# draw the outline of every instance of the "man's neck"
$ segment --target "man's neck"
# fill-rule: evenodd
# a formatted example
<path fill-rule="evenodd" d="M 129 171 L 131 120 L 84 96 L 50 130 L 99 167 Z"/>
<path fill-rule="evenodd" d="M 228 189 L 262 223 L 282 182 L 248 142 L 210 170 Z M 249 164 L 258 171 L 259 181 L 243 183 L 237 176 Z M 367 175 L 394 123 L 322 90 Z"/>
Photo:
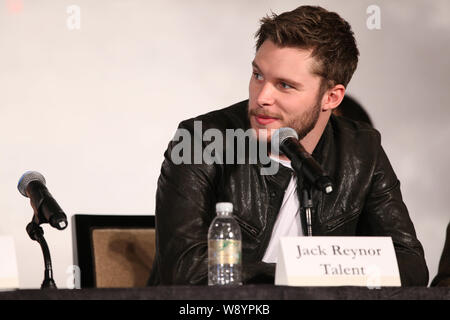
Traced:
<path fill-rule="evenodd" d="M 312 154 L 320 139 L 326 127 L 328 122 L 331 115 L 331 111 L 326 111 L 321 114 L 314 128 L 300 141 L 302 145 L 308 153 Z"/>
<path fill-rule="evenodd" d="M 305 149 L 308 153 L 312 154 L 320 139 L 325 129 L 329 119 L 331 115 L 331 112 L 327 111 L 322 113 L 317 122 L 315 126 L 300 142 Z M 283 155 L 279 155 L 278 158 L 282 160 L 290 161 L 287 157 Z"/>

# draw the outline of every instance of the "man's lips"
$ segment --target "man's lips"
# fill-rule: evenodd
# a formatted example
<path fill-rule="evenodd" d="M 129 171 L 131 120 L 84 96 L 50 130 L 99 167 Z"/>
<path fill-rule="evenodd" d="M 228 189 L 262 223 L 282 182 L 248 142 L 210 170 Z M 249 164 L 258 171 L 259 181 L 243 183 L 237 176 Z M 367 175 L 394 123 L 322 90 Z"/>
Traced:
<path fill-rule="evenodd" d="M 278 120 L 278 118 L 276 118 L 268 116 L 260 115 L 255 115 L 255 120 L 261 125 L 267 125 Z"/>

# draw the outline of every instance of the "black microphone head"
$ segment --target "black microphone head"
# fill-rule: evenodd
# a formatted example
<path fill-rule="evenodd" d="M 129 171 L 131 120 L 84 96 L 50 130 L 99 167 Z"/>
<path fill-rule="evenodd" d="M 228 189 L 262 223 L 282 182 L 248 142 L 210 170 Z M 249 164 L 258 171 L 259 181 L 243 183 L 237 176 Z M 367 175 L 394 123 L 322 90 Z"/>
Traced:
<path fill-rule="evenodd" d="M 298 136 L 297 132 L 293 129 L 289 127 L 283 127 L 278 129 L 273 133 L 271 137 L 271 141 L 272 151 L 273 151 L 278 154 L 283 154 L 283 153 L 280 149 L 280 145 L 282 145 L 285 140 L 289 138 L 293 138 L 297 140 L 298 140 Z"/>
<path fill-rule="evenodd" d="M 42 183 L 44 185 L 46 185 L 46 182 L 44 176 L 38 172 L 34 171 L 26 171 L 19 180 L 18 185 L 18 187 L 17 185 L 19 191 L 23 196 L 28 197 L 26 190 L 30 182 L 34 181 L 38 181 Z"/>

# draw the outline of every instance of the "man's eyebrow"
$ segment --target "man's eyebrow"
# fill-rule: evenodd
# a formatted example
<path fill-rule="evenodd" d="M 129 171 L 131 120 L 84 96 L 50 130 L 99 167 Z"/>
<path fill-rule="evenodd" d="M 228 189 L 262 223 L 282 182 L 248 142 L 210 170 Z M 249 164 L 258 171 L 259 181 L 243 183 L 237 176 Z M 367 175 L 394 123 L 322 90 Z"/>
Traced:
<path fill-rule="evenodd" d="M 288 79 L 279 78 L 276 80 L 280 80 L 278 81 L 293 85 L 295 88 L 299 89 L 303 87 L 303 85 L 301 83 Z"/>
<path fill-rule="evenodd" d="M 277 79 L 278 81 L 283 82 L 290 84 L 291 84 L 298 89 L 303 87 L 304 86 L 300 83 L 296 81 L 288 79 L 278 78 Z M 252 62 L 252 65 L 256 70 L 261 71 L 261 69 L 255 61 L 254 59 Z"/>
<path fill-rule="evenodd" d="M 252 61 L 252 66 L 257 69 L 260 70 L 259 66 L 257 65 L 255 61 Z"/>
<path fill-rule="evenodd" d="M 293 80 L 281 78 L 277 78 L 278 81 L 293 85 L 295 87 L 298 89 L 303 87 L 303 85 L 302 84 L 297 82 Z M 252 61 L 252 66 L 259 71 L 261 71 L 261 70 L 255 61 Z"/>

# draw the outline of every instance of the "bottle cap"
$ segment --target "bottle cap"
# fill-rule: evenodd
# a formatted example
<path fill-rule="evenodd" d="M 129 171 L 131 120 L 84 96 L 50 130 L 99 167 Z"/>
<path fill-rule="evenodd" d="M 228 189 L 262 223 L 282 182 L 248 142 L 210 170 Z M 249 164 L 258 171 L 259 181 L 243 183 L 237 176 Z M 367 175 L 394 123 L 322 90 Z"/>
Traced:
<path fill-rule="evenodd" d="M 220 203 L 216 203 L 216 212 L 233 212 L 233 204 L 229 202 L 218 202 Z"/>

